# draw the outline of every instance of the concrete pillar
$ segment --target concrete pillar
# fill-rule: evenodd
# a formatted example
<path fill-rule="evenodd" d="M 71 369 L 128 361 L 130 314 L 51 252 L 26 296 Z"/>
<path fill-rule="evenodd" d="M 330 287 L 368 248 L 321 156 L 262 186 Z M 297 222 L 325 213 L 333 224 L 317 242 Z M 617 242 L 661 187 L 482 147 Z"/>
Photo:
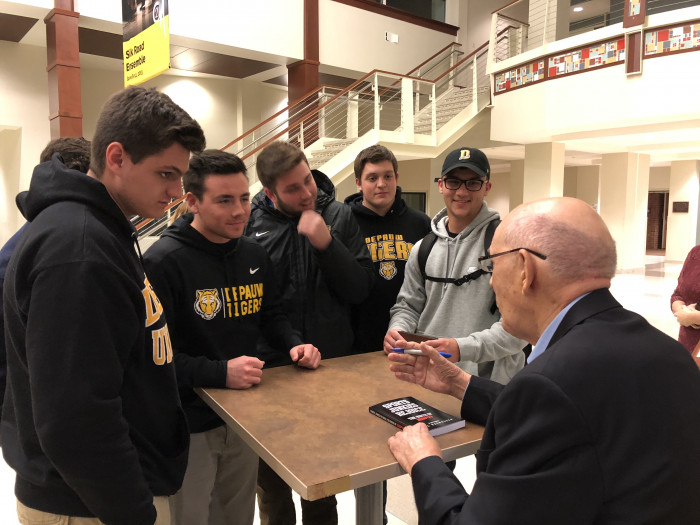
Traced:
<path fill-rule="evenodd" d="M 511 161 L 510 184 L 510 210 L 512 210 L 519 205 L 523 203 L 524 173 L 525 164 L 524 160 Z"/>
<path fill-rule="evenodd" d="M 638 270 L 644 268 L 646 245 L 646 225 L 649 177 L 649 155 L 630 153 L 603 154 L 600 172 L 600 214 L 607 225 L 616 243 L 618 264 L 618 270 Z"/>
<path fill-rule="evenodd" d="M 684 261 L 688 251 L 698 243 L 698 235 L 700 231 L 698 227 L 700 162 L 693 160 L 688 161 L 671 161 L 669 195 L 669 210 L 667 231 L 666 260 L 671 261 Z M 678 203 L 677 207 L 682 207 L 684 202 L 688 204 L 687 212 L 674 211 L 674 202 Z"/>
<path fill-rule="evenodd" d="M 579 166 L 575 167 L 565 167 L 564 196 L 577 198 L 584 201 L 596 210 L 599 210 L 599 166 Z"/>
<path fill-rule="evenodd" d="M 600 202 L 600 166 L 582 166 L 577 169 L 577 197 L 591 205 L 594 209 L 599 210 Z"/>
<path fill-rule="evenodd" d="M 544 198 L 563 196 L 564 174 L 564 158 L 565 148 L 563 144 L 557 143 L 541 143 L 537 144 L 529 144 L 525 146 L 523 202 L 528 202 Z"/>

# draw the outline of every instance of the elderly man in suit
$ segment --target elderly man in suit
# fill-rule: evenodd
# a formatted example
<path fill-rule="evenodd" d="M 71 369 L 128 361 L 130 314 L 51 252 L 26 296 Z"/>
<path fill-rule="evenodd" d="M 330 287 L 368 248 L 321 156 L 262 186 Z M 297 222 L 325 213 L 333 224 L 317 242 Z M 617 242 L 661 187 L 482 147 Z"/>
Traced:
<path fill-rule="evenodd" d="M 404 469 L 411 474 L 421 524 L 601 524 L 616 523 L 677 524 L 700 523 L 700 509 L 695 494 L 700 484 L 700 456 L 696 449 L 700 428 L 700 372 L 682 345 L 649 325 L 642 317 L 621 307 L 608 290 L 616 266 L 615 243 L 598 213 L 581 201 L 567 197 L 534 202 L 517 207 L 496 230 L 489 256 L 482 258 L 481 265 L 493 274 L 491 279 L 506 330 L 535 345 L 527 365 L 506 387 L 465 373 L 424 343 L 420 347 L 425 356 L 389 354 L 396 377 L 462 399 L 462 417 L 486 426 L 480 450 L 477 454 L 477 481 L 468 495 L 440 458 L 440 447 L 422 424 L 409 427 L 388 440 L 390 449 Z"/>

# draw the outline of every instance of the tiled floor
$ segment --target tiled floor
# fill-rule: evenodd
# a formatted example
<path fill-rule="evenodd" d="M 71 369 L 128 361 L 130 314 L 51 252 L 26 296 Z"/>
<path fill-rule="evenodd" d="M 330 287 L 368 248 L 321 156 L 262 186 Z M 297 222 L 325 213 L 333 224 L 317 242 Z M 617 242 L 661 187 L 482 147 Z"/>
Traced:
<path fill-rule="evenodd" d="M 670 311 L 670 296 L 675 287 L 682 263 L 666 263 L 662 255 L 648 255 L 645 273 L 618 274 L 613 281 L 612 292 L 624 307 L 637 312 L 646 317 L 650 323 L 673 337 L 677 336 L 678 326 Z M 15 500 L 13 493 L 14 472 L 0 459 L 0 525 L 16 525 Z M 351 525 L 355 523 L 355 499 L 352 491 L 338 495 L 339 517 L 340 525 Z M 469 491 L 474 482 L 474 458 L 466 458 L 458 461 L 456 473 Z M 412 504 L 409 497 L 405 502 L 394 496 L 396 492 L 390 489 L 390 502 L 389 509 L 402 516 L 411 513 L 409 508 Z M 389 513 L 389 525 L 400 525 L 407 523 Z M 298 522 L 301 522 L 298 498 L 296 498 Z M 259 523 L 256 515 L 256 525 Z"/>

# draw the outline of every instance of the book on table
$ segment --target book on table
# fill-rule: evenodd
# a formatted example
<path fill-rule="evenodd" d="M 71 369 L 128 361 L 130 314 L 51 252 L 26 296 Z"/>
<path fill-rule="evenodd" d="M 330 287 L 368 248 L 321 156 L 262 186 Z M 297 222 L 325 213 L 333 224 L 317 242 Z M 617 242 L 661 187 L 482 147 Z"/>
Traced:
<path fill-rule="evenodd" d="M 459 417 L 453 416 L 412 397 L 408 396 L 376 404 L 369 407 L 369 412 L 401 429 L 407 426 L 422 422 L 427 426 L 431 435 L 436 436 L 465 427 L 465 421 Z"/>

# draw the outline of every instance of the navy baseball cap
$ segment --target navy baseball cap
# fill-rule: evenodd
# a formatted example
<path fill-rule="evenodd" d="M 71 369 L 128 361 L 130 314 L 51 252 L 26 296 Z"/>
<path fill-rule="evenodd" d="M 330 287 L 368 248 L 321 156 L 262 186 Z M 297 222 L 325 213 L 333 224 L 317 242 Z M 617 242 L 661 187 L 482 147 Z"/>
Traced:
<path fill-rule="evenodd" d="M 466 168 L 471 170 L 480 176 L 490 180 L 490 164 L 485 154 L 481 151 L 475 148 L 464 147 L 453 151 L 448 154 L 443 164 L 441 175 L 443 177 L 455 168 Z"/>

